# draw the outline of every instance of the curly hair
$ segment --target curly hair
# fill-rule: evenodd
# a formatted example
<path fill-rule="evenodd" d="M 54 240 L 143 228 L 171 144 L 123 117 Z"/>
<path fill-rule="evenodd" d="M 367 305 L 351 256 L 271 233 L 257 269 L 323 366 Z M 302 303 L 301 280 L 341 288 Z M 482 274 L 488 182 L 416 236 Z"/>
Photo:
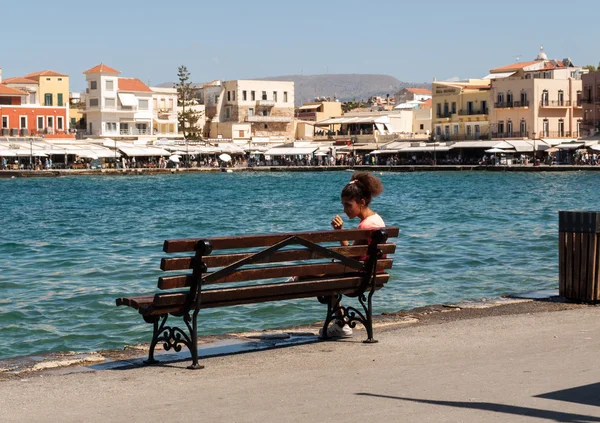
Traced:
<path fill-rule="evenodd" d="M 342 189 L 341 196 L 342 198 L 359 201 L 364 199 L 367 206 L 369 205 L 373 197 L 380 195 L 383 191 L 383 185 L 380 179 L 368 172 L 355 172 L 352 176 L 350 182 Z"/>

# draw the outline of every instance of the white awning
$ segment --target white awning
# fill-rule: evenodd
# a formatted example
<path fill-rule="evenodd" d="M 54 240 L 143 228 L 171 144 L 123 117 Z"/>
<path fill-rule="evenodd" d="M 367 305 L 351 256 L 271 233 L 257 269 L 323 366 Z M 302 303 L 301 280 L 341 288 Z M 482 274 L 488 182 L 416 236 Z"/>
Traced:
<path fill-rule="evenodd" d="M 263 153 L 266 155 L 278 156 L 291 155 L 302 155 L 311 154 L 318 149 L 315 145 L 314 147 L 278 147 L 272 148 Z"/>
<path fill-rule="evenodd" d="M 144 156 L 168 156 L 172 153 L 161 148 L 149 147 L 119 147 L 119 149 L 129 157 Z"/>
<path fill-rule="evenodd" d="M 312 110 L 317 109 L 322 106 L 320 105 L 322 104 L 319 104 L 315 105 L 304 105 L 300 107 L 299 106 L 299 110 Z"/>
<path fill-rule="evenodd" d="M 488 79 L 486 80 L 495 79 L 505 78 L 511 76 L 517 72 L 505 72 L 503 73 L 495 73 L 489 74 L 483 78 L 481 79 Z"/>
<path fill-rule="evenodd" d="M 566 144 L 561 144 L 556 146 L 556 148 L 565 150 L 576 149 L 581 147 L 584 146 L 584 143 L 564 143 Z"/>
<path fill-rule="evenodd" d="M 130 107 L 128 106 L 135 107 L 137 104 L 136 97 L 134 94 L 128 93 L 123 93 L 119 92 L 118 95 L 120 101 L 123 106 Z"/>
<path fill-rule="evenodd" d="M 449 150 L 454 148 L 456 146 L 447 146 L 443 145 L 445 146 L 424 146 L 408 147 L 404 149 L 401 150 L 401 152 L 444 152 L 449 151 Z"/>
<path fill-rule="evenodd" d="M 556 146 L 561 144 L 568 143 L 576 141 L 576 139 L 574 138 L 542 138 L 541 140 L 551 146 Z"/>

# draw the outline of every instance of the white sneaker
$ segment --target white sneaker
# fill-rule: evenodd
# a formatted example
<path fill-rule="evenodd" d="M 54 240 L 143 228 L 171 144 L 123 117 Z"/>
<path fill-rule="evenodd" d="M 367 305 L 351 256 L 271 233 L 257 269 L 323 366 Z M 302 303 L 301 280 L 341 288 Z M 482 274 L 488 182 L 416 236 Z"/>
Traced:
<path fill-rule="evenodd" d="M 346 324 L 340 326 L 337 322 L 333 322 L 327 329 L 327 336 L 331 338 L 345 338 L 352 337 L 353 333 L 352 329 Z M 319 336 L 323 337 L 323 332 L 322 327 L 319 331 Z"/>

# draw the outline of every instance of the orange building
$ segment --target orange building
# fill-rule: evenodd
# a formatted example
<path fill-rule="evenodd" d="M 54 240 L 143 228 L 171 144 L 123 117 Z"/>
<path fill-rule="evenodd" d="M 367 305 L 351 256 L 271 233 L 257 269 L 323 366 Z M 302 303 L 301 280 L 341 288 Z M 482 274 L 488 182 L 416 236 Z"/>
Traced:
<path fill-rule="evenodd" d="M 1 136 L 25 136 L 42 135 L 49 138 L 56 137 L 71 137 L 65 134 L 67 122 L 67 109 L 64 107 L 40 106 L 33 104 L 24 104 L 29 93 L 0 84 L 0 104 Z"/>

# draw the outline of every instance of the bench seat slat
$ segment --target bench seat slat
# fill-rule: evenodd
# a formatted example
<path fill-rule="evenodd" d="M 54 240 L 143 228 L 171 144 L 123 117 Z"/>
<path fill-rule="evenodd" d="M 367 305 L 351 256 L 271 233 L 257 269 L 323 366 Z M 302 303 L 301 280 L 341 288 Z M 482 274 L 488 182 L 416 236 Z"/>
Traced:
<path fill-rule="evenodd" d="M 257 262 L 258 263 L 271 263 L 312 259 L 319 258 L 318 253 L 305 249 L 282 250 Z M 227 266 L 250 256 L 255 253 L 237 253 L 233 254 L 226 254 L 205 256 L 202 260 L 208 268 Z M 162 258 L 160 267 L 162 271 L 185 270 L 193 268 L 193 257 L 176 257 L 174 258 Z M 355 246 L 349 246 L 329 247 L 330 250 L 348 257 L 359 257 L 367 255 L 368 246 L 364 245 L 357 245 Z M 396 248 L 396 244 L 381 244 L 377 247 L 381 249 L 383 254 L 393 254 Z"/>
<path fill-rule="evenodd" d="M 331 295 L 336 292 L 342 294 L 353 294 L 362 282 L 362 277 L 357 274 L 353 276 L 347 276 L 339 278 L 322 278 L 274 284 L 249 286 L 232 288 L 223 288 L 207 290 L 201 293 L 201 308 L 206 308 L 281 300 Z M 139 310 L 142 315 L 158 315 L 178 311 L 186 303 L 188 291 L 172 293 L 139 296 L 117 299 L 115 304 L 129 306 Z M 376 286 L 378 290 L 389 280 L 389 275 L 382 273 L 376 275 Z"/>
<path fill-rule="evenodd" d="M 277 278 L 282 277 L 336 274 L 351 272 L 356 271 L 340 263 L 322 263 L 320 264 L 288 265 L 289 266 L 275 266 L 247 269 L 241 269 L 221 279 L 211 283 L 225 283 Z M 187 287 L 191 286 L 193 279 L 191 275 L 179 275 L 177 276 L 160 277 L 158 283 L 158 287 L 163 290 Z M 392 268 L 392 259 L 380 259 L 377 263 L 377 270 L 380 271 Z"/>
<path fill-rule="evenodd" d="M 212 242 L 212 247 L 213 251 L 226 249 L 259 247 L 270 246 L 282 241 L 292 236 L 297 236 L 314 243 L 329 242 L 333 242 L 346 240 L 351 241 L 368 239 L 370 235 L 374 230 L 366 229 L 347 229 L 345 230 L 306 232 L 285 233 L 279 234 L 249 235 L 239 236 L 207 238 Z M 194 251 L 197 243 L 204 238 L 192 238 L 188 239 L 182 239 L 166 240 L 163 245 L 163 251 L 167 253 L 188 252 Z M 385 227 L 389 237 L 397 237 L 399 233 L 399 228 L 395 227 Z"/>

